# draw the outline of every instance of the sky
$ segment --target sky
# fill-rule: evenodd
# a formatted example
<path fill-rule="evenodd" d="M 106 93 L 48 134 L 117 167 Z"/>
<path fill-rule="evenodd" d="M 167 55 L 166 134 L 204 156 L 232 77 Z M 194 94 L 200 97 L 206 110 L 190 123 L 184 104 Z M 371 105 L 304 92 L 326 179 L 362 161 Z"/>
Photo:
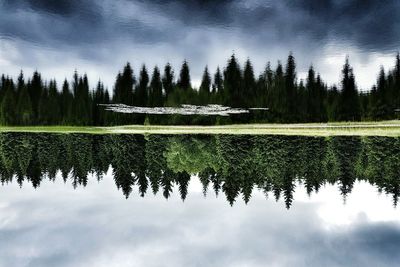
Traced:
<path fill-rule="evenodd" d="M 345 205 L 337 185 L 327 185 L 321 188 L 319 193 L 308 197 L 303 185 L 297 185 L 293 205 L 290 210 L 286 210 L 283 200 L 266 199 L 262 191 L 254 190 L 250 201 L 246 206 L 240 198 L 232 208 L 221 194 L 217 199 L 211 189 L 205 199 L 202 193 L 202 186 L 198 178 L 193 177 L 189 185 L 187 198 L 183 203 L 176 187 L 170 199 L 166 200 L 160 192 L 155 196 L 148 194 L 143 198 L 138 196 L 138 188 L 134 188 L 134 193 L 127 199 L 117 190 L 110 170 L 99 183 L 93 175 L 85 188 L 79 186 L 75 191 L 69 182 L 64 183 L 60 174 L 56 176 L 56 181 L 44 180 L 36 190 L 27 182 L 20 188 L 16 182 L 0 186 L 0 266 L 30 267 L 131 266 L 248 266 L 253 267 L 268 266 L 396 266 L 400 260 L 398 249 L 400 245 L 400 211 L 392 206 L 392 197 L 378 193 L 375 187 L 365 182 L 357 182 Z"/>
<path fill-rule="evenodd" d="M 313 65 L 328 84 L 339 84 L 340 72 L 346 56 L 349 56 L 360 90 L 367 90 L 374 84 L 380 67 L 391 68 L 394 64 L 395 55 L 400 48 L 400 0 L 279 0 L 223 0 L 219 1 L 205 0 L 60 0 L 0 0 L 0 72 L 16 77 L 22 69 L 28 76 L 36 69 L 46 78 L 55 78 L 60 82 L 65 78 L 70 79 L 75 69 L 82 73 L 87 73 L 92 86 L 100 79 L 111 89 L 117 74 L 128 61 L 133 65 L 136 74 L 143 63 L 151 70 L 157 64 L 161 69 L 169 61 L 174 67 L 177 74 L 184 59 L 189 62 L 193 84 L 199 85 L 203 69 L 207 65 L 213 73 L 218 66 L 224 67 L 230 55 L 234 52 L 242 64 L 248 57 L 252 61 L 257 74 L 261 72 L 269 60 L 274 67 L 279 59 L 284 63 L 291 50 L 297 61 L 298 79 L 305 78 L 309 66 Z"/>

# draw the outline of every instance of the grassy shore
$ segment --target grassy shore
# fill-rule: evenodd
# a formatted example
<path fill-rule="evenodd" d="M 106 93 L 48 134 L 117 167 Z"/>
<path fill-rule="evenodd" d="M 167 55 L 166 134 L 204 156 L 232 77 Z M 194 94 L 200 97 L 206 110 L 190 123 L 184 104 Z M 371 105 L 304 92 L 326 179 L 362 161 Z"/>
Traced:
<path fill-rule="evenodd" d="M 217 126 L 155 126 L 131 125 L 107 127 L 90 127 L 68 126 L 40 126 L 18 127 L 0 126 L 0 132 L 30 132 L 53 133 L 78 133 L 101 134 L 253 134 L 276 135 L 291 135 L 314 136 L 347 136 L 351 135 L 362 136 L 400 136 L 400 120 L 393 121 L 369 122 L 352 122 L 330 123 L 282 124 L 241 124 Z"/>

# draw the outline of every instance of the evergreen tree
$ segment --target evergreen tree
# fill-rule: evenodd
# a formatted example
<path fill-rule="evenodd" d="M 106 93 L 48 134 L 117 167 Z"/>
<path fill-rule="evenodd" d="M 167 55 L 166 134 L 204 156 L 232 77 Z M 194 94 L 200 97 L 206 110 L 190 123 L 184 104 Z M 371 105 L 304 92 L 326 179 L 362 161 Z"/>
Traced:
<path fill-rule="evenodd" d="M 398 114 L 398 118 L 400 118 L 400 54 L 398 53 L 397 52 L 395 68 L 394 73 L 394 80 L 393 91 L 394 105 L 393 103 L 394 109 L 397 109 Z"/>
<path fill-rule="evenodd" d="M 19 94 L 16 111 L 16 115 L 18 119 L 18 124 L 23 125 L 28 125 L 32 124 L 33 115 L 32 104 L 30 98 L 30 96 L 26 87 L 27 86 L 23 86 Z"/>
<path fill-rule="evenodd" d="M 357 121 L 361 119 L 359 98 L 356 86 L 354 77 L 353 70 L 350 65 L 347 57 L 342 71 L 342 79 L 341 86 L 342 84 L 341 96 L 339 104 L 339 120 L 348 121 Z"/>
<path fill-rule="evenodd" d="M 228 62 L 228 64 L 224 72 L 224 89 L 226 93 L 225 98 L 225 104 L 234 107 L 243 107 L 244 105 L 243 97 L 242 92 L 242 76 L 240 67 L 236 59 L 234 53 Z"/>
<path fill-rule="evenodd" d="M 32 104 L 34 123 L 38 123 L 39 109 L 39 103 L 43 88 L 43 84 L 41 76 L 37 71 L 35 71 L 31 80 L 30 84 L 28 84 L 28 89 L 30 96 Z"/>
<path fill-rule="evenodd" d="M 104 85 L 99 81 L 97 85 L 96 89 L 94 93 L 93 100 L 92 112 L 93 122 L 94 125 L 98 125 L 100 126 L 105 124 L 105 120 L 104 107 L 100 106 L 100 104 L 108 104 L 109 102 L 108 96 L 106 96 L 106 92 L 104 88 Z"/>
<path fill-rule="evenodd" d="M 256 93 L 256 83 L 254 74 L 253 67 L 249 59 L 245 62 L 245 66 L 243 76 L 243 96 L 245 96 L 246 100 L 246 106 L 250 107 L 254 106 L 255 99 Z"/>
<path fill-rule="evenodd" d="M 164 69 L 164 74 L 162 80 L 162 82 L 166 97 L 173 92 L 174 84 L 174 73 L 170 64 L 168 62 Z"/>
<path fill-rule="evenodd" d="M 281 122 L 279 121 L 284 121 L 284 116 L 286 113 L 286 100 L 285 81 L 282 64 L 278 60 L 278 64 L 273 76 L 273 82 L 271 88 L 269 91 L 268 103 L 269 111 L 274 121 Z"/>
<path fill-rule="evenodd" d="M 209 103 L 210 95 L 211 78 L 209 73 L 208 71 L 208 67 L 206 66 L 204 70 L 200 87 L 199 92 L 200 96 L 200 100 L 202 104 L 206 104 Z"/>
<path fill-rule="evenodd" d="M 21 71 L 18 77 L 17 82 L 18 80 L 17 85 L 17 92 L 16 96 L 19 97 L 19 96 L 22 91 L 22 89 L 26 86 L 25 83 L 23 72 Z"/>
<path fill-rule="evenodd" d="M 47 103 L 48 117 L 48 123 L 51 125 L 55 125 L 60 124 L 61 120 L 60 99 L 58 94 L 56 81 L 55 80 L 50 82 L 49 87 L 49 94 Z"/>
<path fill-rule="evenodd" d="M 159 107 L 163 106 L 163 102 L 162 83 L 161 76 L 158 67 L 155 67 L 153 71 L 152 78 L 150 83 L 149 102 L 149 106 L 155 107 Z"/>
<path fill-rule="evenodd" d="M 60 111 L 62 120 L 61 123 L 66 124 L 72 123 L 71 122 L 71 113 L 73 98 L 73 96 L 70 90 L 68 81 L 64 79 L 64 81 L 60 98 Z"/>
<path fill-rule="evenodd" d="M 16 121 L 15 111 L 16 113 L 15 104 L 15 87 L 13 81 L 9 82 L 5 89 L 3 88 L 5 91 L 1 104 L 1 119 L 2 125 L 13 125 L 17 122 Z M 3 86 L 4 88 L 4 83 Z"/>
<path fill-rule="evenodd" d="M 134 100 L 134 94 L 133 90 L 135 83 L 135 78 L 133 74 L 133 70 L 128 62 L 127 64 L 124 68 L 123 72 L 118 74 L 115 84 L 114 89 L 114 100 L 113 98 L 114 103 L 120 103 L 130 105 L 132 105 Z"/>
<path fill-rule="evenodd" d="M 178 82 L 178 87 L 183 90 L 187 92 L 190 88 L 191 90 L 191 83 L 190 72 L 188 64 L 186 60 L 185 60 L 182 65 Z"/>
<path fill-rule="evenodd" d="M 48 90 L 47 86 L 44 86 L 42 90 L 40 100 L 39 98 L 38 113 L 38 120 L 40 125 L 49 125 L 50 123 L 50 117 L 51 111 L 48 104 L 49 102 L 49 88 Z"/>
<path fill-rule="evenodd" d="M 284 100 L 284 104 L 286 108 L 285 112 L 285 116 L 289 121 L 293 121 L 296 116 L 295 112 L 296 110 L 296 76 L 296 67 L 295 60 L 291 52 L 287 60 L 285 75 L 285 89 Z"/>
<path fill-rule="evenodd" d="M 147 106 L 148 100 L 148 92 L 149 76 L 146 68 L 144 64 L 140 72 L 139 82 L 136 88 L 135 95 L 136 106 L 140 106 L 144 107 Z"/>
<path fill-rule="evenodd" d="M 214 76 L 214 81 L 212 89 L 212 93 L 215 94 L 217 93 L 222 95 L 223 91 L 223 78 L 219 67 L 218 66 L 216 72 Z"/>

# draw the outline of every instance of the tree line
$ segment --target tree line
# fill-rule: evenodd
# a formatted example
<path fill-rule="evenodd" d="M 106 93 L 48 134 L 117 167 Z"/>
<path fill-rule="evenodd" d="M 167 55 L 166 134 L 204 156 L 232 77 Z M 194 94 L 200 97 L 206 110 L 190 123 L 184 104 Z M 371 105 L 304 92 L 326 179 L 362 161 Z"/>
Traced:
<path fill-rule="evenodd" d="M 278 61 L 277 65 L 274 69 L 268 62 L 265 69 L 257 78 L 254 72 L 252 62 L 248 59 L 242 69 L 235 55 L 231 56 L 224 69 L 217 68 L 213 76 L 205 66 L 200 88 L 192 87 L 189 65 L 185 60 L 177 76 L 170 63 L 166 65 L 162 72 L 156 65 L 150 74 L 144 64 L 136 77 L 129 62 L 117 76 L 111 94 L 100 80 L 95 88 L 90 88 L 87 75 L 79 75 L 76 71 L 71 81 L 65 80 L 60 87 L 55 80 L 45 81 L 37 70 L 26 80 L 23 73 L 15 80 L 2 74 L 0 84 L 0 125 L 112 125 L 136 123 L 171 124 L 212 124 L 240 122 L 309 122 L 381 120 L 400 118 L 400 57 L 397 53 L 394 68 L 386 72 L 382 67 L 375 85 L 368 91 L 358 90 L 352 68 L 347 57 L 343 66 L 340 85 L 328 86 L 312 66 L 308 69 L 307 79 L 298 81 L 295 58 L 290 54 L 285 65 Z M 248 114 L 235 115 L 228 118 L 213 116 L 154 115 L 112 113 L 104 110 L 104 106 L 98 105 L 114 103 L 145 107 L 178 106 L 182 104 L 194 104 L 198 105 L 219 104 L 234 107 L 256 107 L 268 108 L 268 111 L 256 110 Z"/>
<path fill-rule="evenodd" d="M 276 200 L 283 199 L 287 209 L 292 205 L 296 185 L 302 184 L 309 195 L 317 192 L 326 184 L 337 185 L 343 198 L 350 194 L 356 181 L 365 181 L 376 187 L 379 191 L 391 195 L 395 206 L 400 196 L 400 161 L 400 138 L 380 137 L 315 137 L 214 135 L 209 136 L 171 135 L 151 135 L 146 137 L 142 135 L 33 134 L 25 133 L 2 133 L 0 137 L 0 180 L 2 184 L 16 182 L 21 186 L 29 183 L 36 188 L 45 179 L 55 180 L 57 176 L 76 187 L 86 185 L 92 173 L 99 181 L 112 168 L 112 176 L 116 186 L 126 198 L 134 194 L 144 197 L 148 193 L 160 193 L 167 199 L 177 190 L 183 201 L 187 197 L 190 178 L 197 175 L 203 187 L 204 196 L 210 191 L 218 195 L 223 195 L 231 205 L 241 197 L 246 204 L 250 201 L 252 194 L 255 190 L 261 190 L 268 197 Z"/>

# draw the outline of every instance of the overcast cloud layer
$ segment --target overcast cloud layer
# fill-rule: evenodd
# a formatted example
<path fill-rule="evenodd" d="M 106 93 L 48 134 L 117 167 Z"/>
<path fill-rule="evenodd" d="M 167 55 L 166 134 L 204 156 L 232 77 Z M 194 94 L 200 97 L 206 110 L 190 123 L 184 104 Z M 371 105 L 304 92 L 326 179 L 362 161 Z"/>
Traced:
<path fill-rule="evenodd" d="M 86 188 L 73 189 L 71 184 L 64 184 L 59 174 L 55 182 L 46 180 L 37 190 L 27 183 L 21 189 L 17 183 L 0 186 L 0 266 L 31 267 L 134 266 L 294 266 L 395 266 L 399 262 L 400 230 L 399 211 L 394 208 L 390 196 L 378 195 L 374 187 L 366 183 L 356 183 L 344 206 L 337 186 L 330 185 L 309 199 L 303 186 L 297 186 L 293 208 L 286 210 L 282 201 L 267 200 L 261 192 L 255 191 L 247 207 L 239 198 L 232 208 L 221 194 L 217 199 L 211 191 L 205 199 L 202 194 L 202 186 L 197 178 L 190 181 L 188 198 L 183 203 L 176 192 L 167 202 L 160 193 L 155 197 L 149 194 L 142 198 L 138 197 L 136 188 L 128 200 L 117 190 L 110 172 L 99 182 L 92 176 Z"/>
<path fill-rule="evenodd" d="M 257 72 L 261 71 L 269 59 L 274 63 L 279 59 L 285 61 L 289 51 L 293 51 L 298 63 L 299 78 L 303 78 L 309 65 L 313 64 L 329 83 L 338 83 L 340 76 L 340 69 L 346 55 L 350 56 L 360 87 L 365 90 L 373 84 L 380 65 L 391 67 L 394 62 L 394 55 L 400 47 L 400 2 L 396 0 L 317 0 L 249 1 L 233 0 L 212 1 L 208 0 L 158 0 L 154 1 L 134 0 L 83 0 L 0 0 L 0 72 L 17 75 L 20 69 L 30 72 L 38 68 L 47 78 L 55 77 L 60 80 L 71 75 L 74 69 L 88 73 L 90 80 L 95 81 L 101 77 L 110 87 L 118 71 L 129 60 L 136 69 L 145 62 L 150 68 L 156 64 L 161 67 L 167 62 L 171 62 L 177 70 L 184 59 L 189 61 L 192 71 L 192 78 L 197 84 L 206 63 L 213 71 L 218 65 L 223 66 L 233 51 L 243 62 L 248 56 L 253 62 Z"/>

